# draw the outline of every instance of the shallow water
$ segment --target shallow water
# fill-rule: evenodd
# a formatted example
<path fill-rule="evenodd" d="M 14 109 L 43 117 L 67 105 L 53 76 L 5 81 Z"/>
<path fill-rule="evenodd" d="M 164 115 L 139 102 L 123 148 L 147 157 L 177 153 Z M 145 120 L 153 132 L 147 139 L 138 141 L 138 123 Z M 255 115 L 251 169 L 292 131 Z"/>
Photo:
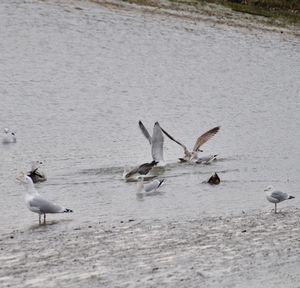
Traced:
<path fill-rule="evenodd" d="M 1 145 L 0 188 L 1 192 L 0 211 L 0 229 L 6 231 L 33 226 L 39 218 L 26 209 L 23 199 L 23 189 L 14 180 L 20 171 L 29 169 L 31 160 L 40 160 L 44 162 L 43 170 L 49 178 L 47 182 L 37 185 L 39 192 L 47 198 L 74 210 L 73 215 L 50 215 L 49 220 L 59 220 L 58 229 L 92 220 L 111 222 L 127 219 L 179 219 L 209 215 L 223 215 L 264 208 L 274 208 L 265 199 L 263 188 L 271 184 L 296 196 L 295 200 L 283 203 L 279 206 L 300 206 L 299 187 L 300 92 L 300 48 L 298 39 L 259 31 L 249 32 L 165 16 L 133 11 L 114 10 L 85 2 L 67 3 L 16 1 L 3 0 L 0 4 L 0 95 L 1 99 L 0 114 L 1 129 L 8 127 L 16 131 L 18 143 L 10 145 Z M 139 199 L 135 193 L 135 184 L 121 181 L 123 166 L 140 164 L 151 160 L 150 147 L 140 132 L 137 124 L 140 118 L 151 131 L 154 121 L 191 148 L 198 135 L 217 125 L 222 125 L 219 134 L 203 146 L 204 154 L 219 154 L 220 160 L 206 166 L 177 164 L 176 158 L 182 156 L 181 147 L 165 138 L 165 157 L 168 163 L 165 170 L 157 172 L 167 183 L 160 194 Z M 219 173 L 222 183 L 214 188 L 202 183 L 215 171 Z"/>

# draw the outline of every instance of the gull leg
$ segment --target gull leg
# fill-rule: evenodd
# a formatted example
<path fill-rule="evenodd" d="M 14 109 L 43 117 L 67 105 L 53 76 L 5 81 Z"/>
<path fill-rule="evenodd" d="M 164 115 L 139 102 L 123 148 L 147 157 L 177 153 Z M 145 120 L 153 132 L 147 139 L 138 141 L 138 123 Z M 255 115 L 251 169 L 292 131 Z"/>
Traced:
<path fill-rule="evenodd" d="M 41 223 L 41 214 L 39 214 L 39 226 Z"/>
<path fill-rule="evenodd" d="M 277 212 L 277 203 L 275 203 L 275 215 Z"/>
<path fill-rule="evenodd" d="M 44 212 L 44 224 L 46 224 L 46 214 Z"/>

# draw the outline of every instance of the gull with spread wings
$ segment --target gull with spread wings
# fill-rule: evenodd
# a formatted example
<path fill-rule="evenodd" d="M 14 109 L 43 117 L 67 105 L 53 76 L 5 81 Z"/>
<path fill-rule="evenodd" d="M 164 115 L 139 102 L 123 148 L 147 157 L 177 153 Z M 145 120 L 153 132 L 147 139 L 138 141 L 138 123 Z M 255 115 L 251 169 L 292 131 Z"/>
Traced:
<path fill-rule="evenodd" d="M 139 126 L 143 134 L 148 141 L 151 146 L 151 152 L 153 160 L 157 162 L 157 166 L 165 166 L 165 163 L 163 155 L 163 149 L 164 139 L 163 135 L 162 130 L 158 122 L 155 122 L 153 129 L 153 133 L 151 137 L 148 131 L 143 124 L 142 121 L 139 121 Z"/>
<path fill-rule="evenodd" d="M 199 148 L 210 139 L 219 131 L 220 127 L 221 126 L 218 126 L 211 129 L 200 136 L 197 139 L 192 151 L 190 152 L 185 145 L 184 145 L 175 139 L 168 133 L 162 128 L 161 129 L 165 135 L 173 141 L 181 146 L 184 150 L 184 157 L 178 159 L 182 162 L 186 162 L 188 161 L 197 162 L 197 160 L 202 159 L 198 157 L 198 152 L 204 152 Z M 209 160 L 212 157 L 208 157 Z M 199 163 L 204 163 L 200 161 Z"/>

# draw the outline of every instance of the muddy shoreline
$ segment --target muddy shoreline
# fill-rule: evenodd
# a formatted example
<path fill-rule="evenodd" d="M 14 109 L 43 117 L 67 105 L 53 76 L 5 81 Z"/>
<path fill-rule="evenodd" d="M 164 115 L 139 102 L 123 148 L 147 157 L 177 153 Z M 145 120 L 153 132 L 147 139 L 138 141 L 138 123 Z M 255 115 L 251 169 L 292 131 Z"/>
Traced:
<path fill-rule="evenodd" d="M 28 230 L 12 232 L 1 237 L 0 279 L 1 287 L 70 287 L 127 287 L 198 287 L 203 285 L 207 287 L 275 287 L 297 287 L 300 280 L 300 208 L 283 208 L 277 216 L 269 210 L 235 216 L 202 218 L 177 221 L 140 221 L 136 219 L 129 219 L 113 224 L 102 223 L 97 221 L 76 227 L 68 226 L 67 230 L 58 232 L 53 226 L 62 225 L 63 222 L 53 222 L 45 226 L 33 226 Z"/>
<path fill-rule="evenodd" d="M 87 0 L 93 3 L 114 9 L 119 9 L 132 10 L 134 9 L 142 11 L 144 13 L 151 13 L 184 19 L 188 20 L 212 23 L 214 25 L 225 27 L 227 26 L 231 28 L 244 29 L 247 31 L 257 30 L 261 31 L 277 33 L 300 37 L 300 27 L 296 24 L 294 25 L 286 23 L 285 21 L 276 19 L 234 11 L 224 6 L 211 3 L 203 3 L 199 6 L 189 5 L 189 2 L 171 2 L 162 0 L 150 1 L 137 1 L 127 2 L 112 0 Z"/>

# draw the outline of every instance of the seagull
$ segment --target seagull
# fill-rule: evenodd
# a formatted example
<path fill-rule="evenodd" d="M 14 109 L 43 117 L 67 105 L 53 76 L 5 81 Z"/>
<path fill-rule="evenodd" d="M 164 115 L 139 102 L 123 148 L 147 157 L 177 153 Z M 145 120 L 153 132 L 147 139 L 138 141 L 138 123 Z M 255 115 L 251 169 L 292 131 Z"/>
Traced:
<path fill-rule="evenodd" d="M 43 163 L 39 161 L 33 161 L 32 164 L 31 170 L 27 173 L 27 177 L 28 176 L 32 179 L 33 183 L 43 182 L 47 180 L 47 179 L 44 173 L 39 170 L 39 166 Z"/>
<path fill-rule="evenodd" d="M 215 173 L 209 178 L 210 179 L 206 182 L 212 185 L 218 185 L 220 183 L 220 179 L 217 173 Z"/>
<path fill-rule="evenodd" d="M 181 158 L 178 159 L 182 162 L 186 162 L 190 161 L 194 162 L 197 161 L 198 157 L 198 152 L 204 152 L 199 148 L 210 139 L 219 131 L 220 127 L 221 126 L 218 126 L 211 129 L 200 136 L 198 137 L 191 153 L 186 146 L 181 143 L 175 139 L 168 133 L 162 128 L 161 129 L 165 135 L 178 144 L 184 149 L 184 156 Z"/>
<path fill-rule="evenodd" d="M 137 185 L 137 195 L 140 195 L 145 193 L 147 194 L 152 193 L 157 191 L 157 189 L 163 185 L 165 180 L 164 179 L 160 180 L 156 179 L 148 183 L 145 183 L 144 185 L 144 177 L 139 177 L 139 179 Z"/>
<path fill-rule="evenodd" d="M 68 209 L 61 206 L 55 204 L 49 201 L 42 197 L 34 187 L 32 179 L 28 176 L 23 173 L 18 177 L 16 178 L 18 182 L 24 185 L 26 190 L 25 199 L 26 204 L 29 210 L 31 211 L 39 214 L 39 224 L 41 224 L 41 216 L 43 213 L 44 217 L 44 224 L 46 224 L 46 214 L 51 213 L 67 213 L 74 212 L 70 209 Z"/>
<path fill-rule="evenodd" d="M 135 181 L 133 180 L 138 180 L 138 177 L 142 175 L 147 175 L 149 172 L 158 162 L 157 162 L 153 160 L 151 163 L 144 163 L 139 166 L 129 170 L 130 169 L 125 168 L 123 174 L 123 179 L 128 180 Z M 151 178 L 155 177 L 156 176 L 151 176 Z"/>
<path fill-rule="evenodd" d="M 158 122 L 155 122 L 153 129 L 153 133 L 151 137 L 148 131 L 143 124 L 142 121 L 139 121 L 139 126 L 143 134 L 148 141 L 151 146 L 151 152 L 153 160 L 157 162 L 157 166 L 165 166 L 166 164 L 163 157 L 163 147 L 164 139 L 163 135 L 162 130 Z"/>
<path fill-rule="evenodd" d="M 198 157 L 196 161 L 194 162 L 197 164 L 208 164 L 215 160 L 217 159 L 215 158 L 219 155 L 216 154 L 214 155 L 205 156 L 201 157 Z"/>
<path fill-rule="evenodd" d="M 2 142 L 3 144 L 16 143 L 16 136 L 14 132 L 9 132 L 11 131 L 7 128 L 5 128 L 4 131 L 4 136 L 2 140 Z"/>
<path fill-rule="evenodd" d="M 275 204 L 275 213 L 277 213 L 277 203 L 279 203 L 286 200 L 296 198 L 293 196 L 291 196 L 284 192 L 278 191 L 276 191 L 272 185 L 268 185 L 264 190 L 266 193 L 266 197 L 268 201 Z"/>

